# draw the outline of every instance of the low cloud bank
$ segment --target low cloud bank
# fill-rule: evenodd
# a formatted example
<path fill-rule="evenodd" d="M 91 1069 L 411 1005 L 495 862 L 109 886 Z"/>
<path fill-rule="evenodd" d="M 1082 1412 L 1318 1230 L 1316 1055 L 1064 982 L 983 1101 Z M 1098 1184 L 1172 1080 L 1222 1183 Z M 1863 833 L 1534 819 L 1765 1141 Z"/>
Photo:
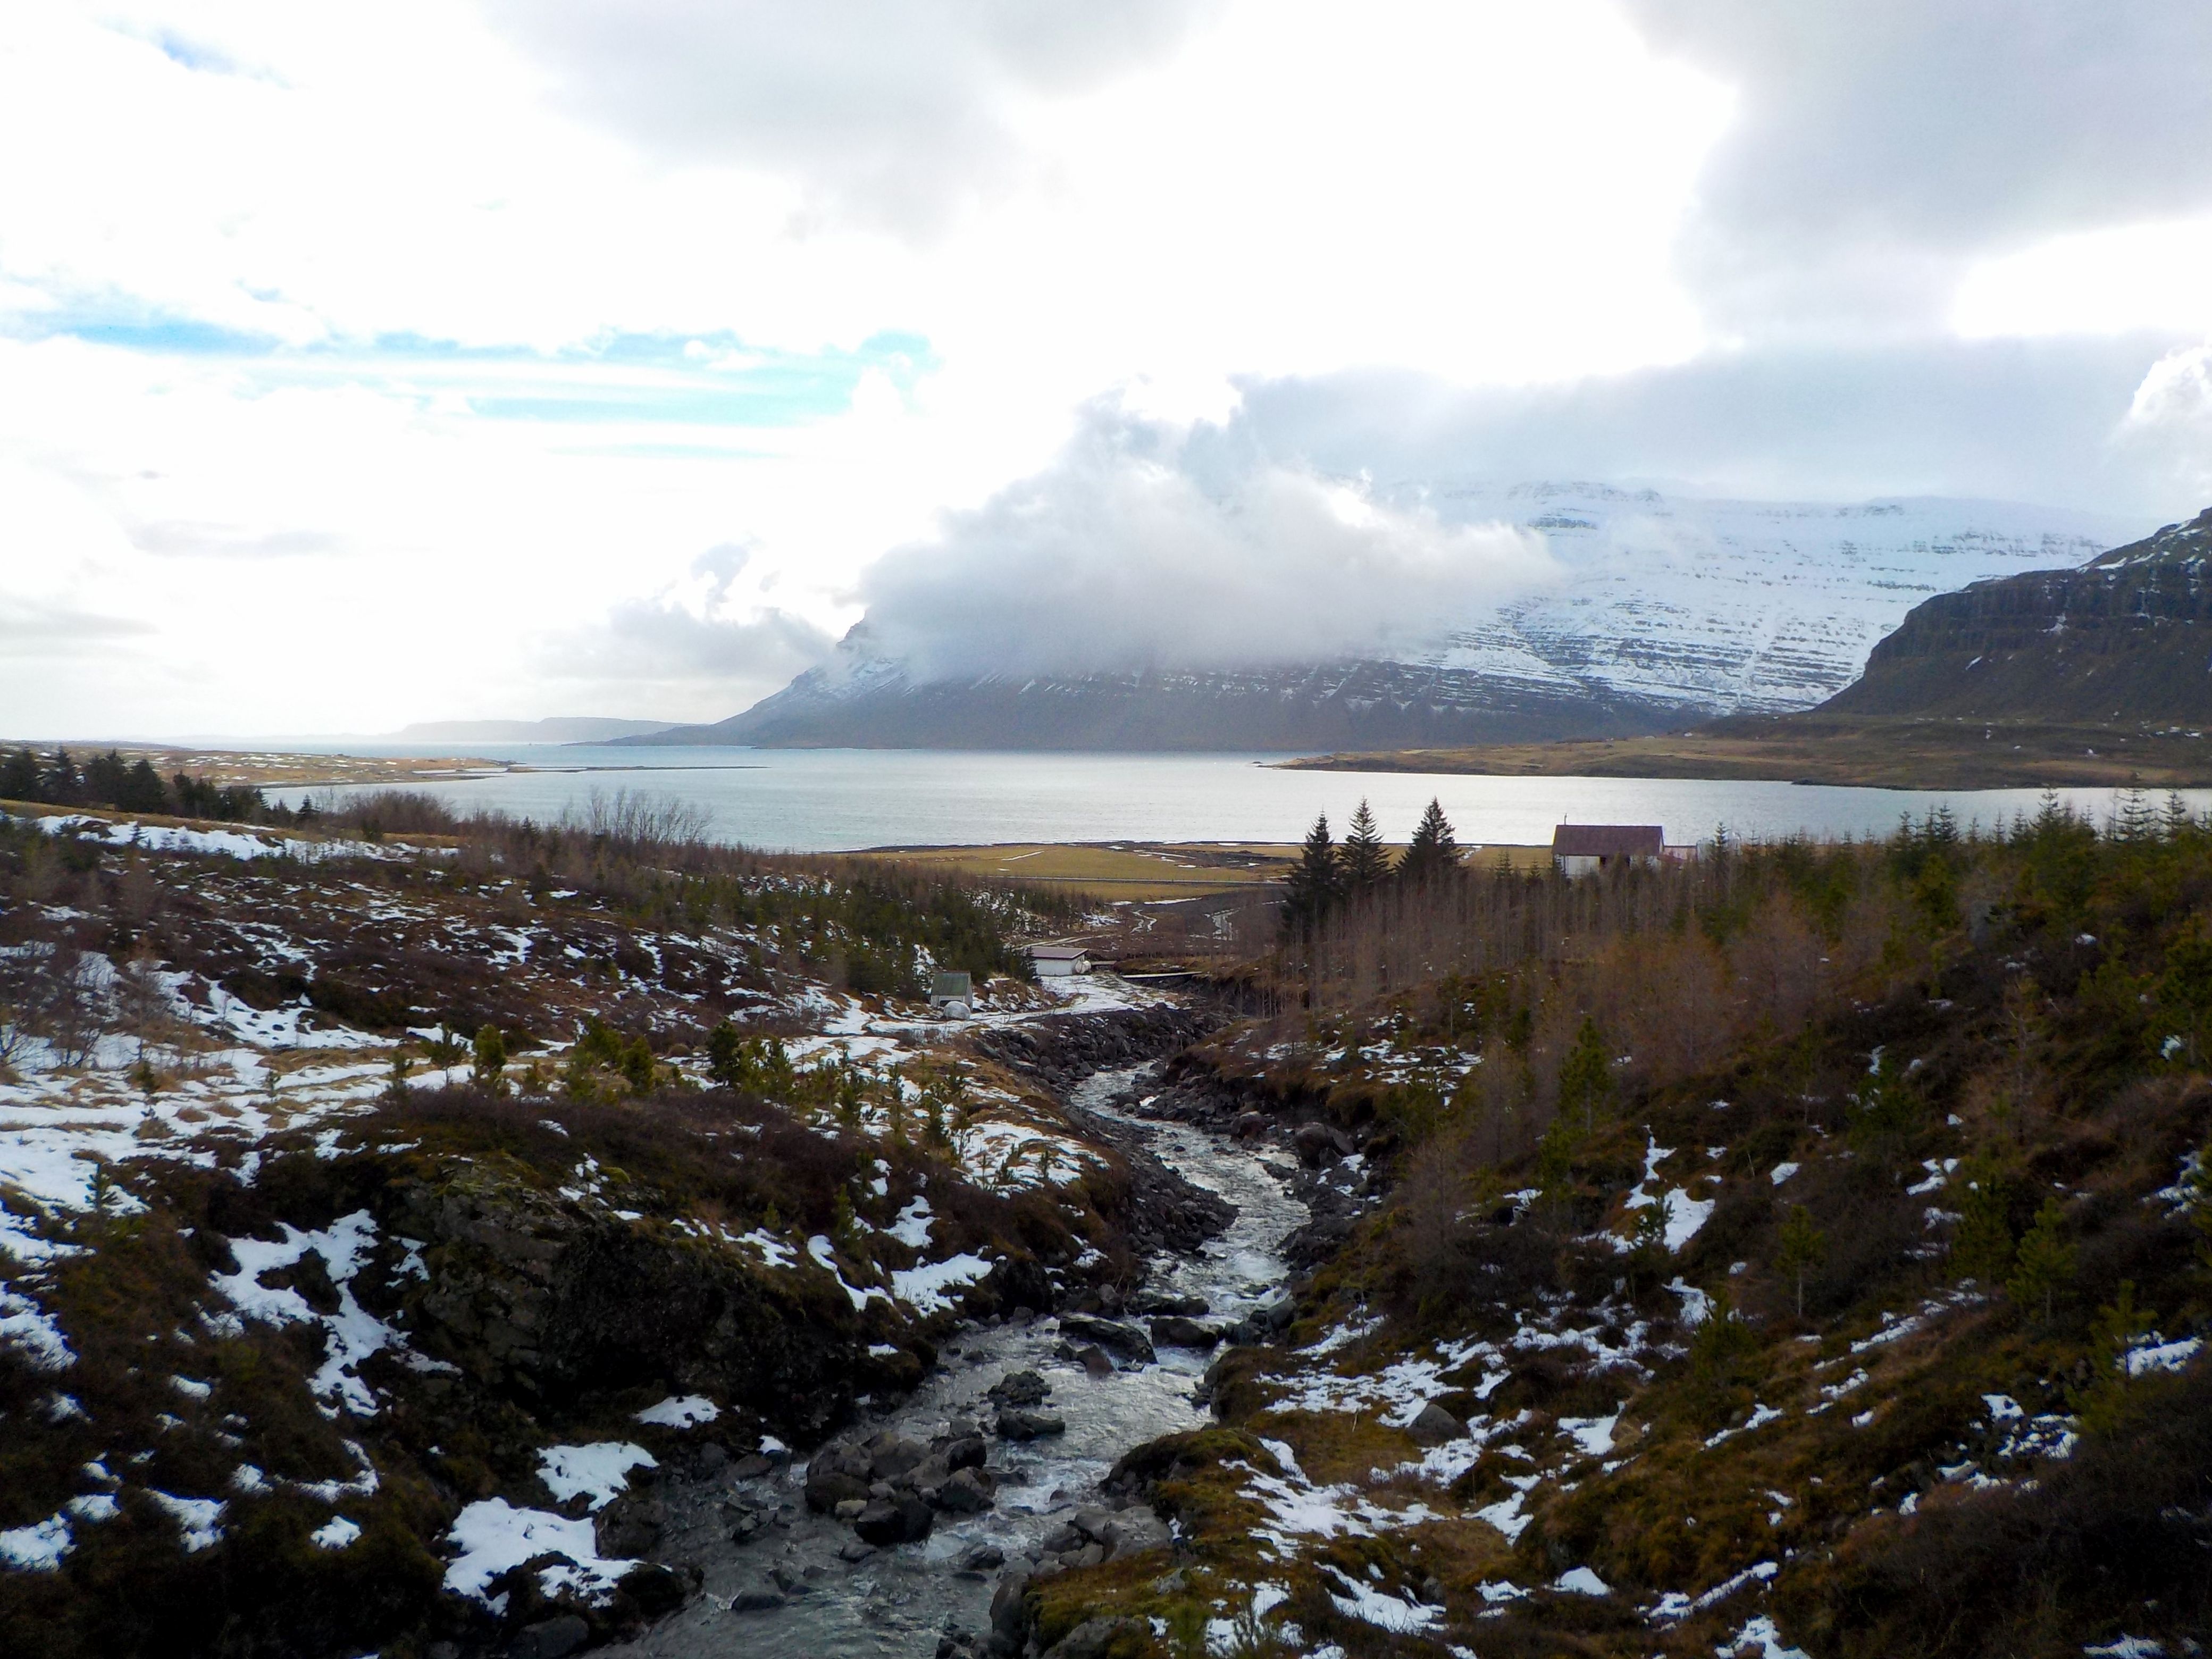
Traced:
<path fill-rule="evenodd" d="M 871 651 L 899 659 L 924 681 L 982 675 L 1241 667 L 1356 657 L 1427 640 L 1555 574 L 1540 535 L 1504 525 L 1449 525 L 1425 506 L 1383 506 L 1359 482 L 1328 478 L 1298 466 L 1194 446 L 1191 434 L 1101 405 L 1053 465 L 1007 488 L 976 510 L 948 515 L 937 539 L 893 550 L 862 578 Z"/>
<path fill-rule="evenodd" d="M 725 544 L 698 556 L 686 579 L 653 598 L 623 601 L 589 627 L 546 641 L 540 649 L 541 667 L 550 677 L 580 688 L 583 695 L 642 700 L 672 718 L 714 719 L 775 690 L 830 656 L 832 638 L 812 622 L 738 592 L 739 577 L 752 560 L 748 548 Z"/>

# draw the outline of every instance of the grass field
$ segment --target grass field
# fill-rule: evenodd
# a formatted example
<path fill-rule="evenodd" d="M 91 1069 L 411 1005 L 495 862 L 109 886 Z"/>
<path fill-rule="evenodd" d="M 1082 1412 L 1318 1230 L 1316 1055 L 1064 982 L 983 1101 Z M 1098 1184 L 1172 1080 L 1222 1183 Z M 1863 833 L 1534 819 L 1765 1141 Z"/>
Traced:
<path fill-rule="evenodd" d="M 863 859 L 1073 889 L 1104 898 L 1140 901 L 1185 897 L 1280 879 L 1296 856 L 1297 848 L 1261 844 L 1188 846 L 1120 843 L 1011 843 L 985 846 L 880 848 L 857 854 Z"/>
<path fill-rule="evenodd" d="M 509 769 L 503 763 L 465 757 L 394 757 L 102 744 L 64 744 L 79 760 L 114 749 L 127 763 L 146 758 L 164 778 L 181 772 L 224 787 L 240 785 L 265 788 L 312 787 L 330 785 L 401 785 L 429 780 L 501 773 Z M 45 756 L 58 745 L 50 741 L 0 739 L 0 751 L 27 747 Z"/>
<path fill-rule="evenodd" d="M 1068 888 L 1104 899 L 1146 902 L 1189 897 L 1283 879 L 1299 854 L 1296 845 L 1268 843 L 1012 843 L 987 846 L 879 848 L 858 854 L 860 858 Z M 1532 847 L 1486 847 L 1470 850 L 1469 860 L 1490 860 L 1502 854 L 1521 868 L 1548 862 L 1548 848 Z"/>
<path fill-rule="evenodd" d="M 1919 789 L 2061 787 L 2212 787 L 2212 746 L 2200 732 L 2140 726 L 1808 714 L 1774 717 L 1736 717 L 1691 732 L 1638 738 L 1340 754 L 1285 763 L 1290 769 L 1487 775 L 1762 780 Z"/>

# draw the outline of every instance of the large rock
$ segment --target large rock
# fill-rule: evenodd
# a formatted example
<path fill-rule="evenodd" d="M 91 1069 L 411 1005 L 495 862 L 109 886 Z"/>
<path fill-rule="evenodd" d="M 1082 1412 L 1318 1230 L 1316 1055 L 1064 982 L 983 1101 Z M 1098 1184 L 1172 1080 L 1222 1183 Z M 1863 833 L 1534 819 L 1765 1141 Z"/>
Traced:
<path fill-rule="evenodd" d="M 994 1590 L 990 1607 L 993 1651 L 999 1653 L 1019 1653 L 1027 1634 L 1030 1616 L 1026 1596 L 1031 1575 L 1028 1565 L 1018 1561 L 1003 1573 Z"/>
<path fill-rule="evenodd" d="M 928 1504 L 912 1494 L 898 1494 L 892 1498 L 872 1499 L 854 1520 L 854 1531 L 862 1540 L 878 1547 L 921 1540 L 930 1535 L 935 1516 Z"/>
<path fill-rule="evenodd" d="M 1155 1341 L 1163 1345 L 1204 1350 L 1215 1346 L 1221 1340 L 1221 1332 L 1217 1328 L 1190 1317 L 1171 1315 L 1153 1318 L 1150 1322 L 1151 1334 Z"/>
<path fill-rule="evenodd" d="M 1139 1296 L 1131 1303 L 1131 1311 L 1144 1315 L 1204 1316 L 1211 1312 L 1210 1304 L 1205 1297 L 1194 1295 L 1176 1295 L 1160 1292 L 1148 1292 Z"/>
<path fill-rule="evenodd" d="M 922 1443 L 887 1431 L 864 1443 L 863 1449 L 869 1456 L 873 1479 L 897 1481 L 916 1469 L 929 1456 L 928 1449 Z"/>
<path fill-rule="evenodd" d="M 832 1513 L 842 1502 L 867 1498 L 872 1477 L 872 1462 L 861 1448 L 848 1445 L 823 1447 L 809 1462 L 805 1493 L 808 1508 L 818 1513 Z"/>
<path fill-rule="evenodd" d="M 1425 1445 L 1437 1445 L 1464 1437 L 1468 1431 L 1466 1425 L 1435 1401 L 1426 1404 L 1409 1425 L 1409 1431 L 1418 1443 Z"/>
<path fill-rule="evenodd" d="M 1316 1121 L 1302 1125 L 1293 1135 L 1293 1144 L 1302 1161 L 1311 1168 L 1350 1155 L 1354 1149 L 1349 1136 L 1329 1125 Z"/>
<path fill-rule="evenodd" d="M 714 1249 L 608 1214 L 583 1212 L 538 1188 L 523 1170 L 498 1158 L 452 1161 L 386 1188 L 377 1217 L 392 1233 L 426 1242 L 427 1279 L 408 1293 L 405 1310 L 424 1352 L 459 1364 L 469 1379 L 534 1401 L 569 1400 L 586 1392 L 648 1385 L 707 1395 L 754 1411 L 786 1433 L 813 1437 L 849 1413 L 867 1345 L 850 1303 L 817 1274 L 763 1274 L 747 1250 Z"/>
<path fill-rule="evenodd" d="M 957 1472 L 938 1489 L 936 1501 L 939 1507 L 951 1513 L 969 1514 L 980 1513 L 992 1507 L 994 1495 L 978 1470 L 967 1468 Z"/>
<path fill-rule="evenodd" d="M 978 1436 L 968 1435 L 954 1439 L 946 1445 L 943 1453 L 948 1468 L 953 1472 L 982 1467 L 987 1461 L 988 1450 L 985 1442 Z"/>
<path fill-rule="evenodd" d="M 1050 1393 L 1049 1386 L 1040 1374 L 1031 1369 L 1007 1373 L 988 1390 L 988 1397 L 1003 1406 L 1033 1406 L 1042 1403 Z"/>
<path fill-rule="evenodd" d="M 1026 1441 L 1063 1433 L 1066 1428 L 1065 1419 L 1055 1413 L 1042 1413 L 1024 1408 L 1013 1408 L 999 1413 L 995 1426 L 1000 1437 L 1011 1440 Z"/>
<path fill-rule="evenodd" d="M 1062 1333 L 1091 1342 L 1127 1358 L 1148 1363 L 1156 1357 L 1151 1340 L 1138 1328 L 1110 1320 L 1073 1313 L 1060 1315 L 1060 1324 Z"/>

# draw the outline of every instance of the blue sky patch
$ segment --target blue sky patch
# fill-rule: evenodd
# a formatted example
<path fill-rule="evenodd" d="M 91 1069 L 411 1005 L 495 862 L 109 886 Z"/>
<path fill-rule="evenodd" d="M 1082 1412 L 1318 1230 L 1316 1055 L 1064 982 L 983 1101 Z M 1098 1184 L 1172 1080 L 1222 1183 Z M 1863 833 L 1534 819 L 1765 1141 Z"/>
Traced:
<path fill-rule="evenodd" d="M 548 352 L 516 345 L 475 345 L 406 333 L 293 346 L 273 337 L 169 315 L 63 310 L 20 315 L 0 329 L 23 339 L 72 338 L 149 356 L 233 360 L 270 386 L 350 383 L 401 396 L 421 396 L 434 388 L 456 397 L 482 419 L 549 423 L 662 423 L 745 428 L 783 428 L 833 417 L 846 411 L 863 376 L 877 371 L 908 398 L 939 364 L 925 337 L 905 331 L 882 331 L 853 347 L 805 352 L 753 346 L 729 330 L 701 334 L 609 331 L 586 343 Z"/>

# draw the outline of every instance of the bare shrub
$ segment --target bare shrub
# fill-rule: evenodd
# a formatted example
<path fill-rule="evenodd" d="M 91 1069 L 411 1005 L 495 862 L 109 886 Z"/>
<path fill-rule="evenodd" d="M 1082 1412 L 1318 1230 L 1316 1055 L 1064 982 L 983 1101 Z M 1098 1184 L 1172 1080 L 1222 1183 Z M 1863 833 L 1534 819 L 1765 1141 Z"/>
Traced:
<path fill-rule="evenodd" d="M 562 820 L 562 826 L 599 841 L 611 842 L 627 849 L 653 849 L 704 841 L 713 820 L 709 809 L 675 796 L 623 788 L 609 796 L 594 788 L 580 812 L 573 809 Z"/>
<path fill-rule="evenodd" d="M 104 960 L 69 944 L 39 944 L 23 947 L 32 1016 L 36 1030 L 53 1045 L 57 1059 L 64 1066 L 82 1066 L 89 1061 L 110 1020 L 110 972 Z"/>

